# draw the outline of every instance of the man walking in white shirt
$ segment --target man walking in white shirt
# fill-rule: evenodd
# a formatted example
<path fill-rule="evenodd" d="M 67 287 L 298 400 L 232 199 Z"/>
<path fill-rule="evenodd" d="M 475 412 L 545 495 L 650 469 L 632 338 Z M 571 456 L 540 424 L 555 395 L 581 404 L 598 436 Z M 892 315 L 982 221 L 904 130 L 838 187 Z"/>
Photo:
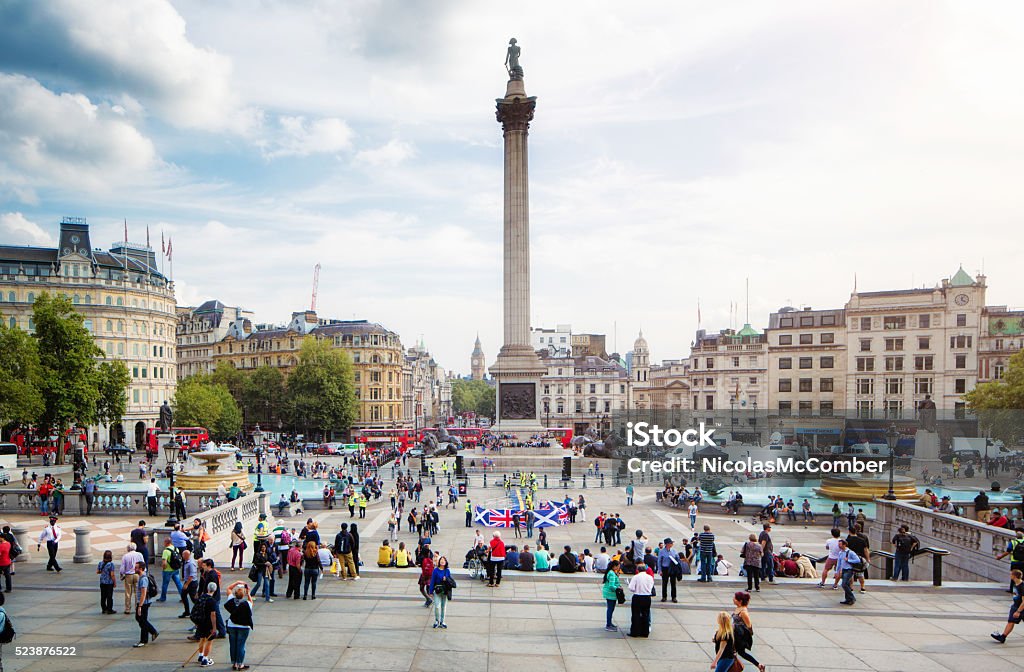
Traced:
<path fill-rule="evenodd" d="M 151 478 L 150 482 L 147 489 L 147 502 L 149 515 L 152 517 L 157 515 L 157 495 L 159 491 L 159 487 L 156 482 L 156 478 Z"/>
<path fill-rule="evenodd" d="M 40 548 L 42 543 L 46 543 L 49 559 L 46 566 L 47 571 L 55 571 L 60 573 L 62 570 L 57 561 L 56 555 L 58 550 L 58 545 L 63 535 L 61 527 L 56 524 L 58 520 L 56 516 L 50 516 L 48 526 L 44 528 L 40 534 L 37 546 L 37 552 Z"/>

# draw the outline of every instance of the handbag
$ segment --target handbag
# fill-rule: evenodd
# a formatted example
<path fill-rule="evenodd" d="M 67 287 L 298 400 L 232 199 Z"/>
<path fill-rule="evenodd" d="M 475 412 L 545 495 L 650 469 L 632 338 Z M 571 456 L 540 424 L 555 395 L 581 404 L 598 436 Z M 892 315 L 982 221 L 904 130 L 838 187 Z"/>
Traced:
<path fill-rule="evenodd" d="M 252 565 L 248 573 L 248 579 L 253 582 L 257 581 L 260 575 L 260 573 L 256 565 Z"/>
<path fill-rule="evenodd" d="M 744 668 L 738 657 L 735 657 L 732 665 L 729 669 L 729 672 L 742 672 Z"/>
<path fill-rule="evenodd" d="M 625 599 L 625 595 L 624 590 L 619 586 L 616 590 L 616 597 L 618 604 L 624 604 L 626 600 Z"/>

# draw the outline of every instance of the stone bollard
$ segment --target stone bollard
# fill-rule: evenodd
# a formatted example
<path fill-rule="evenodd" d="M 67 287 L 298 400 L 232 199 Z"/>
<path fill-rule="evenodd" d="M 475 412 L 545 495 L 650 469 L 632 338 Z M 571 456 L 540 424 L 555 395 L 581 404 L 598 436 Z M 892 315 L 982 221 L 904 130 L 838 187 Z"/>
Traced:
<path fill-rule="evenodd" d="M 22 548 L 22 553 L 13 561 L 18 562 L 24 562 L 30 560 L 28 530 L 26 528 L 19 526 L 12 527 L 12 532 L 18 545 Z"/>
<path fill-rule="evenodd" d="M 77 564 L 91 562 L 93 558 L 91 551 L 91 545 L 90 536 L 91 532 L 90 528 L 82 527 L 74 529 L 75 537 L 75 554 L 72 562 Z"/>

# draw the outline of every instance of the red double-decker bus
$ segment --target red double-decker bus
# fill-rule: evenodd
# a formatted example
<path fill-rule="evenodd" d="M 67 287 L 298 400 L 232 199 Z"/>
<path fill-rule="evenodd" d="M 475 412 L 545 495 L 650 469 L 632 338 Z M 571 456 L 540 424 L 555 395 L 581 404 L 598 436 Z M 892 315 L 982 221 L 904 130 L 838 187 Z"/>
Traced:
<path fill-rule="evenodd" d="M 564 448 L 569 448 L 574 434 L 573 429 L 569 428 L 549 428 L 545 430 L 555 438 L 558 439 Z"/>
<path fill-rule="evenodd" d="M 396 445 L 401 453 L 413 447 L 415 443 L 414 430 L 407 428 L 392 428 L 390 429 L 362 429 L 354 431 L 354 441 L 366 450 L 374 451 L 392 444 Z"/>
<path fill-rule="evenodd" d="M 208 430 L 202 427 L 173 427 L 172 431 L 175 437 L 175 441 L 181 445 L 183 450 L 188 450 L 199 449 L 211 440 Z M 158 428 L 148 428 L 146 431 L 146 450 L 148 454 L 155 455 L 159 453 L 158 438 L 158 434 L 162 431 Z"/>

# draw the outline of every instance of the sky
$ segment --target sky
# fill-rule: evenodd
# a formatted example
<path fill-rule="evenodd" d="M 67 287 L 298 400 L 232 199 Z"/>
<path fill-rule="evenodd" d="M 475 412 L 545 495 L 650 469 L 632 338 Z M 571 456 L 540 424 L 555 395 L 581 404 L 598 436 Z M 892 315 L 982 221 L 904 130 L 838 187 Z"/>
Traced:
<path fill-rule="evenodd" d="M 641 327 L 655 361 L 686 357 L 697 326 L 715 331 L 749 321 L 760 330 L 779 306 L 842 307 L 856 283 L 860 291 L 932 286 L 958 269 L 988 274 L 988 304 L 1024 305 L 1021 275 L 1024 158 L 1024 5 L 1013 0 L 945 2 L 858 1 L 589 3 L 374 0 L 320 1 L 15 0 L 0 3 L 0 244 L 53 245 L 64 215 L 88 217 L 95 247 L 122 240 L 125 219 L 132 242 L 173 240 L 174 276 L 179 306 L 214 298 L 255 311 L 258 322 L 281 323 L 310 306 L 315 264 L 321 264 L 317 312 L 323 317 L 374 320 L 399 333 L 406 347 L 422 341 L 446 369 L 466 374 L 477 332 L 490 362 L 501 345 L 502 137 L 493 109 L 508 79 L 503 64 L 508 38 L 518 38 L 528 94 L 538 98 L 529 138 L 533 325 L 609 334 L 609 347 L 625 354 Z"/>

